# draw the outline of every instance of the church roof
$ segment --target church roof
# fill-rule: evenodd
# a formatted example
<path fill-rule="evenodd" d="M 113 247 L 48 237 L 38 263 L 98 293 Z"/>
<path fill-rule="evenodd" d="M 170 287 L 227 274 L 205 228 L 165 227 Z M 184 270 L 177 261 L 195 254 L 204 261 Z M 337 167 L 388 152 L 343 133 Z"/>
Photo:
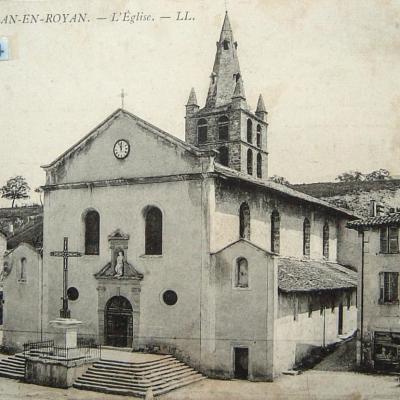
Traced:
<path fill-rule="evenodd" d="M 211 254 L 217 254 L 222 252 L 231 247 L 235 246 L 239 243 L 243 243 L 253 248 L 266 254 L 273 255 L 279 255 L 276 253 L 271 252 L 244 238 L 241 238 L 236 241 L 231 243 L 230 243 L 224 247 L 217 251 Z"/>
<path fill-rule="evenodd" d="M 170 134 L 133 114 L 121 108 L 115 111 L 86 135 L 49 164 L 40 166 L 45 169 L 48 169 L 53 167 L 76 151 L 82 148 L 96 136 L 113 121 L 113 120 L 122 116 L 126 116 L 130 118 L 141 125 L 146 129 L 161 138 L 197 156 L 209 154 L 211 152 L 207 150 L 201 150 Z"/>
<path fill-rule="evenodd" d="M 324 208 L 327 208 L 338 213 L 343 214 L 353 219 L 357 219 L 357 216 L 349 210 L 338 207 L 327 202 L 313 197 L 301 192 L 299 192 L 285 185 L 279 184 L 272 181 L 265 181 L 239 172 L 216 163 L 215 166 L 215 172 L 221 176 L 224 177 L 256 185 L 272 191 L 282 195 L 306 202 L 311 203 Z"/>
<path fill-rule="evenodd" d="M 278 285 L 280 290 L 284 292 L 306 292 L 328 290 L 348 289 L 357 287 L 357 272 L 336 263 L 323 261 L 311 260 L 302 260 L 291 258 L 287 258 L 281 257 L 278 262 Z"/>
<path fill-rule="evenodd" d="M 43 215 L 39 215 L 32 221 L 27 224 L 23 225 L 21 229 L 15 232 L 12 236 L 8 237 L 7 244 L 7 249 L 12 249 L 16 248 L 19 244 L 23 243 L 27 243 L 35 248 L 42 248 L 43 242 Z"/>
<path fill-rule="evenodd" d="M 196 106 L 198 105 L 196 93 L 194 88 L 192 88 L 190 92 L 189 98 L 188 99 L 187 106 L 195 105 Z"/>
<path fill-rule="evenodd" d="M 205 108 L 213 108 L 230 103 L 231 103 L 237 79 L 241 76 L 239 63 L 237 53 L 237 44 L 234 40 L 233 33 L 227 12 L 226 12 L 224 21 L 221 32 L 219 41 L 217 43 L 217 49 L 208 93 Z"/>
<path fill-rule="evenodd" d="M 262 94 L 260 94 L 259 97 L 257 105 L 256 112 L 266 112 L 266 109 Z"/>

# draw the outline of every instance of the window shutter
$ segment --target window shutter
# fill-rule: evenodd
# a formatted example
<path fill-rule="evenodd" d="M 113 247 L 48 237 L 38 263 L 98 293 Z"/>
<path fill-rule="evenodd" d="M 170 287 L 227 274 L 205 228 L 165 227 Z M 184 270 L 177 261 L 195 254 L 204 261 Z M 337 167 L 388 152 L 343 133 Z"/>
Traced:
<path fill-rule="evenodd" d="M 390 298 L 391 297 L 390 301 L 393 302 L 399 301 L 398 300 L 398 273 L 394 272 L 395 273 L 390 273 L 391 277 L 390 288 L 391 294 Z"/>
<path fill-rule="evenodd" d="M 329 224 L 327 223 L 326 222 L 323 228 L 323 254 L 324 258 L 329 259 Z"/>
<path fill-rule="evenodd" d="M 384 302 L 384 274 L 382 271 L 380 274 L 379 272 L 380 288 L 380 295 L 379 302 Z"/>
<path fill-rule="evenodd" d="M 398 253 L 399 249 L 398 244 L 398 227 L 389 227 L 389 253 Z"/>
<path fill-rule="evenodd" d="M 387 227 L 381 227 L 380 234 L 380 252 L 383 253 L 387 253 L 388 251 L 388 246 Z"/>
<path fill-rule="evenodd" d="M 391 287 L 390 283 L 391 277 L 390 273 L 384 273 L 384 302 L 390 302 L 391 300 L 391 295 L 390 293 Z"/>
<path fill-rule="evenodd" d="M 308 256 L 310 255 L 310 233 L 311 229 L 309 220 L 307 218 L 304 220 L 303 229 L 303 255 Z"/>

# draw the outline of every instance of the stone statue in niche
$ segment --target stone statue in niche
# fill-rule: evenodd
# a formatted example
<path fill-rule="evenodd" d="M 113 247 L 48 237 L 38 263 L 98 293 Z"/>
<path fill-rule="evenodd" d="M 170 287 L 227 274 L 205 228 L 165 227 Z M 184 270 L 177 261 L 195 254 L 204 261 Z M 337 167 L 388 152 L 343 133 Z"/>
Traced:
<path fill-rule="evenodd" d="M 141 280 L 144 276 L 137 271 L 133 265 L 129 263 L 127 259 L 128 253 L 128 249 L 129 235 L 125 234 L 119 229 L 118 229 L 108 236 L 109 243 L 109 247 L 111 251 L 110 260 L 95 276 L 98 279 L 110 279 L 121 280 L 130 279 Z"/>
<path fill-rule="evenodd" d="M 124 272 L 124 253 L 122 250 L 118 250 L 118 254 L 116 258 L 116 261 L 114 269 L 115 271 L 115 277 L 122 277 Z"/>

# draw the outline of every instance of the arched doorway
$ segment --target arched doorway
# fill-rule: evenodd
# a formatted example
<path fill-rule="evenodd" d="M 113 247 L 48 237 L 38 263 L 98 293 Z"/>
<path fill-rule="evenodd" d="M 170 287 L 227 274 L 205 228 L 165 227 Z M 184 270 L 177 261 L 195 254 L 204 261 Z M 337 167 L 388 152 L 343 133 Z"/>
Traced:
<path fill-rule="evenodd" d="M 116 296 L 108 300 L 105 309 L 105 344 L 110 346 L 121 347 L 132 347 L 133 327 L 133 318 L 132 307 L 129 301 L 124 297 L 120 296 Z"/>

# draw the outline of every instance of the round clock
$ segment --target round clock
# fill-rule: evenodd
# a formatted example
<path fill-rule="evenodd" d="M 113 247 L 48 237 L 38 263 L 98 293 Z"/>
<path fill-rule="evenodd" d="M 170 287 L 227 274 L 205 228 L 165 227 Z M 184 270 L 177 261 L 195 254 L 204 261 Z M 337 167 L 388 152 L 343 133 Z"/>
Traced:
<path fill-rule="evenodd" d="M 129 143 L 125 140 L 123 139 L 119 139 L 115 144 L 113 150 L 113 152 L 116 158 L 119 159 L 125 159 L 128 155 L 130 151 L 130 147 Z"/>

